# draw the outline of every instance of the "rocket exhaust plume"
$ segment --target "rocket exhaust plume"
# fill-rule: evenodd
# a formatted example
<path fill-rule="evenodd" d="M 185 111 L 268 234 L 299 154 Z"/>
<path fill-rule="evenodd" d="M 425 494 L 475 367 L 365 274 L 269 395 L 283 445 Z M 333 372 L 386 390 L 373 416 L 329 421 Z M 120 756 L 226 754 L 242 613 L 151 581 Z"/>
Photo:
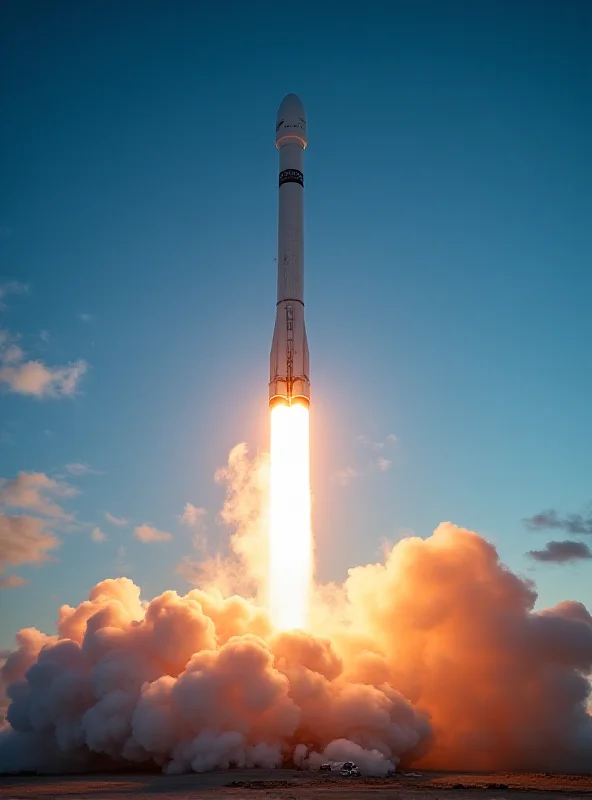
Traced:
<path fill-rule="evenodd" d="M 272 621 L 280 629 L 305 628 L 307 624 L 309 588 L 312 570 L 312 547 L 309 468 L 309 410 L 300 405 L 286 406 L 279 405 L 271 410 L 270 495 L 269 607 Z"/>
<path fill-rule="evenodd" d="M 309 406 L 310 402 L 309 357 L 304 318 L 303 277 L 303 152 L 307 144 L 306 114 L 300 100 L 294 93 L 285 97 L 278 110 L 276 125 L 276 146 L 279 152 L 278 268 L 276 317 L 270 357 L 269 403 L 270 407 L 270 520 L 268 593 L 271 618 L 277 628 L 306 628 L 309 587 L 312 574 L 312 541 L 310 511 L 309 445 Z"/>

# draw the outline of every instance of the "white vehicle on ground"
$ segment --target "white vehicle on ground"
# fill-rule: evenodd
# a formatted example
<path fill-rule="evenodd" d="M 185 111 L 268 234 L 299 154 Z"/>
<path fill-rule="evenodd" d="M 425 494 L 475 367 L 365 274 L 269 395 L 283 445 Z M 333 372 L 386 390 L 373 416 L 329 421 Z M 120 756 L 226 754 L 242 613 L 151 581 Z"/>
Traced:
<path fill-rule="evenodd" d="M 320 765 L 319 770 L 324 771 L 338 772 L 344 776 L 352 777 L 361 775 L 359 769 L 355 763 L 351 761 L 340 761 L 336 762 L 326 762 Z"/>

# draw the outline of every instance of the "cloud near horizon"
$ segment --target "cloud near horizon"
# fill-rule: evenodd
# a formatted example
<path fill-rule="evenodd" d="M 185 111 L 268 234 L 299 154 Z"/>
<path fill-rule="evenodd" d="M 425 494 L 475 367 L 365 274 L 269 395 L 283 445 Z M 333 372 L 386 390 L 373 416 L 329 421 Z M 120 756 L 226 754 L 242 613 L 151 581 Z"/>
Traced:
<path fill-rule="evenodd" d="M 134 535 L 140 542 L 145 543 L 163 542 L 171 540 L 172 536 L 169 532 L 161 531 L 154 527 L 146 523 L 134 528 Z"/>
<path fill-rule="evenodd" d="M 547 543 L 544 549 L 538 550 L 532 550 L 527 553 L 535 561 L 559 564 L 564 564 L 592 558 L 592 551 L 588 545 L 582 542 L 567 540 L 562 541 L 551 541 Z"/>
<path fill-rule="evenodd" d="M 534 515 L 523 520 L 524 524 L 529 530 L 536 531 L 549 530 L 554 529 L 563 530 L 568 533 L 578 535 L 592 535 L 592 513 L 583 514 L 570 514 L 564 517 L 560 516 L 555 509 L 550 509 Z"/>

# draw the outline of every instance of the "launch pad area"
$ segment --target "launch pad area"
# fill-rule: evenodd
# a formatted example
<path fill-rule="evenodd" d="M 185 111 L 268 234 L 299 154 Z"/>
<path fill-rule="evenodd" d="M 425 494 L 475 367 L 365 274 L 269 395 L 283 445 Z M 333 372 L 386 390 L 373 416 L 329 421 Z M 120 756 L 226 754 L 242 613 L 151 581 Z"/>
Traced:
<path fill-rule="evenodd" d="M 233 770 L 165 777 L 161 774 L 104 774 L 36 777 L 30 776 L 3 776 L 0 780 L 0 800 L 31 800 L 35 798 L 51 800 L 122 800 L 129 797 L 138 800 L 246 800 L 251 798 L 261 800 L 527 800 L 555 800 L 575 796 L 592 798 L 592 776 L 519 773 L 479 773 L 421 772 L 415 777 L 401 775 L 385 778 L 345 778 L 339 775 L 295 770 Z"/>

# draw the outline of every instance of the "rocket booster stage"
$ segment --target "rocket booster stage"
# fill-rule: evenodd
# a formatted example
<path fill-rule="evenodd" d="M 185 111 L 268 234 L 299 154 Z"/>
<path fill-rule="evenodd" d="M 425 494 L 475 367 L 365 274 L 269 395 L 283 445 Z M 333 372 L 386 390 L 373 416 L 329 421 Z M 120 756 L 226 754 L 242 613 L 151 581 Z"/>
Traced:
<path fill-rule="evenodd" d="M 270 407 L 280 404 L 298 403 L 308 407 L 310 401 L 309 356 L 304 318 L 303 275 L 303 193 L 304 189 L 303 166 L 303 152 L 307 144 L 306 118 L 302 103 L 296 95 L 288 94 L 279 107 L 276 124 L 276 146 L 279 152 L 279 186 L 277 310 L 270 357 L 270 372 L 269 395 Z"/>

